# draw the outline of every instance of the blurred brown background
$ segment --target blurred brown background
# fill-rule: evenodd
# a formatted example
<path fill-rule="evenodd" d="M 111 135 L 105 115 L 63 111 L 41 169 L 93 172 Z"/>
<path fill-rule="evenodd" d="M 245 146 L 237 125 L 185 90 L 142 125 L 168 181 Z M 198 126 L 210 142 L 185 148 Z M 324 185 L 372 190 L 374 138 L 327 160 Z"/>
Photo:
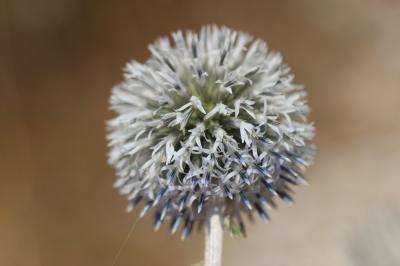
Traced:
<path fill-rule="evenodd" d="M 122 79 L 122 66 L 132 58 L 142 61 L 148 57 L 147 44 L 157 37 L 178 29 L 197 29 L 207 23 L 222 24 L 251 33 L 266 40 L 271 48 L 281 51 L 296 75 L 297 82 L 307 84 L 313 119 L 316 123 L 318 152 L 315 165 L 309 170 L 310 186 L 297 189 L 296 204 L 292 207 L 281 204 L 278 212 L 272 211 L 272 223 L 267 225 L 259 221 L 249 226 L 248 239 L 226 239 L 224 254 L 225 265 L 316 265 L 400 265 L 400 219 L 398 215 L 400 178 L 399 174 L 400 152 L 400 0 L 269 1 L 157 1 L 49 0 L 0 0 L 0 265 L 44 265 L 82 265 L 111 266 L 112 260 L 138 213 L 125 214 L 125 201 L 112 187 L 114 173 L 106 162 L 105 121 L 113 115 L 107 109 L 111 87 Z M 175 236 L 169 236 L 164 228 L 155 234 L 152 230 L 149 218 L 140 221 L 121 255 L 118 265 L 160 265 L 189 266 L 201 260 L 203 235 L 199 233 L 183 243 Z"/>

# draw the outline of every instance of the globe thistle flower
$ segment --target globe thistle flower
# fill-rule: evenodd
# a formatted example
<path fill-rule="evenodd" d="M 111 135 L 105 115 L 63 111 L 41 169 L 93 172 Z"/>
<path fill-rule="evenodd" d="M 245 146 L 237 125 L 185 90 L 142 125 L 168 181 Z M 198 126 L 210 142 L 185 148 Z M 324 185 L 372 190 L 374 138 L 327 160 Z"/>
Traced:
<path fill-rule="evenodd" d="M 291 186 L 306 182 L 301 172 L 311 163 L 313 155 L 312 139 L 314 130 L 312 124 L 307 122 L 308 106 L 305 98 L 306 94 L 302 87 L 293 83 L 294 77 L 278 52 L 269 51 L 265 42 L 259 39 L 254 40 L 250 35 L 224 27 L 206 26 L 196 33 L 189 31 L 185 34 L 179 31 L 172 34 L 172 41 L 167 37 L 159 39 L 148 47 L 152 56 L 143 64 L 133 61 L 126 65 L 124 74 L 125 80 L 113 89 L 110 101 L 111 108 L 118 116 L 108 122 L 109 163 L 115 167 L 118 177 L 115 187 L 128 198 L 128 212 L 143 201 L 144 205 L 140 216 L 145 215 L 150 209 L 154 209 L 154 226 L 157 230 L 164 221 L 170 220 L 170 231 L 173 233 L 182 228 L 182 239 L 189 235 L 194 224 L 203 222 L 212 212 L 216 205 L 222 209 L 223 216 L 236 221 L 244 233 L 242 216 L 257 213 L 263 219 L 269 219 L 266 209 L 276 206 L 275 197 L 292 203 Z"/>

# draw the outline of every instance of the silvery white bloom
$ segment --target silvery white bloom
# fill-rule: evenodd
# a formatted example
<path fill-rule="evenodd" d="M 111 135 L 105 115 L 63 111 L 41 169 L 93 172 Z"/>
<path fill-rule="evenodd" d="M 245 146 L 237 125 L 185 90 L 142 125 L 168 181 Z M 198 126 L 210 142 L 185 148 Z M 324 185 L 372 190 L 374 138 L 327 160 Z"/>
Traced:
<path fill-rule="evenodd" d="M 269 219 L 265 209 L 276 206 L 274 196 L 288 202 L 292 201 L 290 186 L 306 182 L 301 173 L 312 161 L 313 147 L 310 143 L 315 129 L 306 119 L 309 108 L 305 99 L 306 94 L 301 86 L 293 84 L 293 76 L 279 53 L 268 51 L 266 43 L 259 39 L 255 40 L 246 33 L 235 31 L 225 27 L 204 26 L 198 34 L 190 31 L 185 34 L 179 31 L 172 34 L 173 43 L 165 36 L 149 46 L 151 57 L 143 64 L 133 61 L 127 64 L 125 71 L 125 80 L 114 88 L 110 101 L 111 107 L 118 115 L 108 123 L 109 163 L 114 166 L 119 177 L 115 185 L 129 200 L 128 211 L 144 201 L 142 216 L 151 209 L 155 210 L 154 226 L 157 230 L 166 219 L 170 219 L 170 229 L 173 234 L 181 226 L 183 239 L 191 232 L 192 226 L 208 217 L 214 206 L 222 206 L 225 217 L 236 221 L 244 231 L 242 214 L 251 215 L 255 211 L 264 219 Z"/>

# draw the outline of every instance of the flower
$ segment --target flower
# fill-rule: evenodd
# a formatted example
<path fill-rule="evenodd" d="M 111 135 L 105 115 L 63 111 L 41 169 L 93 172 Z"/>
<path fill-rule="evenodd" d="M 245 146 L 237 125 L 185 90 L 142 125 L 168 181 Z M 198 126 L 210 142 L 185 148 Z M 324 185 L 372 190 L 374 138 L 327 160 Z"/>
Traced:
<path fill-rule="evenodd" d="M 309 108 L 305 99 L 306 94 L 302 87 L 293 83 L 294 76 L 283 62 L 280 53 L 268 51 L 266 43 L 259 39 L 254 40 L 250 35 L 227 28 L 212 25 L 201 28 L 199 33 L 188 31 L 185 35 L 180 31 L 172 34 L 173 45 L 167 37 L 158 40 L 150 46 L 151 56 L 144 64 L 132 61 L 125 68 L 125 81 L 114 87 L 110 101 L 111 109 L 117 113 L 116 117 L 108 122 L 109 162 L 114 167 L 119 178 L 115 183 L 115 187 L 128 198 L 128 211 L 144 201 L 141 217 L 151 209 L 155 210 L 154 226 L 157 230 L 168 217 L 171 221 L 169 230 L 173 233 L 182 226 L 182 239 L 189 235 L 194 224 L 203 222 L 218 205 L 225 217 L 236 221 L 244 232 L 242 214 L 258 213 L 262 219 L 269 219 L 265 209 L 276 206 L 274 198 L 278 197 L 287 202 L 292 202 L 290 186 L 305 182 L 302 172 L 312 163 L 314 149 L 311 142 L 315 128 L 306 120 Z"/>

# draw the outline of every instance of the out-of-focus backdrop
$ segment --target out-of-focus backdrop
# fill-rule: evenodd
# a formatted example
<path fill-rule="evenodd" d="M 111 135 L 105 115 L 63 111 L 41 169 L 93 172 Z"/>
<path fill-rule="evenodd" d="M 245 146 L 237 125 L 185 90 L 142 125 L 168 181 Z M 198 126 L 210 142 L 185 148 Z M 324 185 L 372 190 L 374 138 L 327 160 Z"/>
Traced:
<path fill-rule="evenodd" d="M 316 162 L 309 172 L 310 186 L 297 189 L 295 206 L 280 205 L 279 211 L 271 211 L 272 221 L 269 225 L 257 220 L 254 225 L 248 224 L 248 237 L 244 239 L 225 238 L 224 265 L 302 265 L 313 266 L 372 265 L 384 266 L 400 265 L 400 175 L 400 0 L 267 1 L 165 1 L 41 0 L 1 0 L 0 15 L 0 265 L 61 266 L 111 266 L 113 258 L 139 212 L 125 214 L 125 201 L 112 187 L 114 173 L 106 162 L 105 121 L 113 116 L 108 110 L 108 99 L 111 87 L 122 79 L 122 68 L 127 61 L 134 58 L 142 62 L 148 57 L 147 44 L 159 36 L 178 29 L 198 29 L 201 25 L 211 23 L 222 24 L 251 33 L 266 40 L 272 49 L 281 51 L 296 75 L 297 82 L 306 84 L 317 130 L 316 143 L 318 147 Z M 117 265 L 159 265 L 188 266 L 202 260 L 203 234 L 197 234 L 182 243 L 177 236 L 169 236 L 164 227 L 157 233 L 153 233 L 149 217 L 140 221 L 122 252 Z"/>

